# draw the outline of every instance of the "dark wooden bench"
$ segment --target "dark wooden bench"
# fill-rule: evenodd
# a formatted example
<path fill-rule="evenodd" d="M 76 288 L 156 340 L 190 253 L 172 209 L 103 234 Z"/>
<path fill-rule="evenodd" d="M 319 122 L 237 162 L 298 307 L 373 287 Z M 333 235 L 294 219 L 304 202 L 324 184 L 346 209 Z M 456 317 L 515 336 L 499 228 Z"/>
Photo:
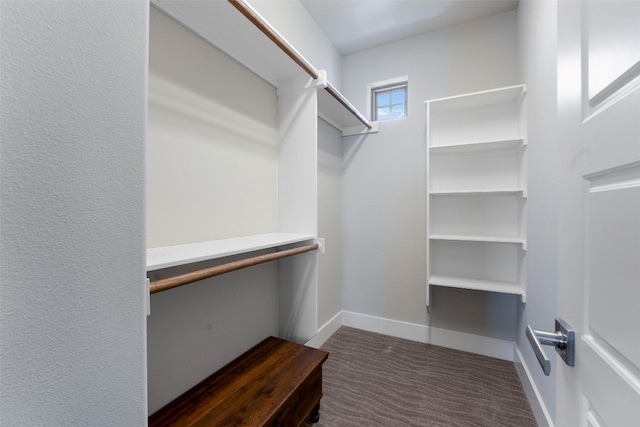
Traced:
<path fill-rule="evenodd" d="M 319 407 L 322 394 L 322 365 L 328 356 L 327 352 L 273 337 L 269 337 L 149 417 L 149 426 L 209 426 L 213 427 L 232 426 L 299 426 L 306 420 L 317 422 L 319 418 Z"/>

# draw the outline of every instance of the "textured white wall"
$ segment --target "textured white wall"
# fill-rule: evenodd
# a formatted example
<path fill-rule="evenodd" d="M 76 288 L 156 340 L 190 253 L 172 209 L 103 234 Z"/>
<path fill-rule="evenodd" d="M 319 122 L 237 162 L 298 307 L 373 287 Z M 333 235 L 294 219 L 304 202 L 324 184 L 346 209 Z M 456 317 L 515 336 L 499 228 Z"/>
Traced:
<path fill-rule="evenodd" d="M 156 294 L 151 297 L 151 314 L 148 318 L 148 357 L 149 413 L 151 414 L 265 338 L 278 335 L 278 263 L 271 262 L 216 277 L 186 286 Z M 155 280 L 243 258 L 240 256 L 155 272 L 150 276 Z"/>
<path fill-rule="evenodd" d="M 549 378 L 544 375 L 525 335 L 526 325 L 530 324 L 537 329 L 552 331 L 557 313 L 557 226 L 558 196 L 556 183 L 558 178 L 557 147 L 557 9 L 557 2 L 522 1 L 519 5 L 518 16 L 519 59 L 521 78 L 528 86 L 528 197 L 527 201 L 528 217 L 528 273 L 527 304 L 518 306 L 517 347 L 522 355 L 551 418 L 555 418 L 555 366 L 557 358 L 551 357 L 552 369 Z M 554 351 L 550 346 L 546 351 L 550 354 Z"/>
<path fill-rule="evenodd" d="M 318 327 L 321 327 L 335 316 L 342 308 L 342 145 L 342 133 L 321 119 L 318 121 L 318 235 L 325 239 L 325 254 L 318 256 Z"/>
<path fill-rule="evenodd" d="M 424 100 L 504 86 L 518 83 L 516 15 L 514 11 L 343 57 L 343 93 L 360 111 L 366 111 L 366 84 L 409 75 L 409 118 L 402 120 L 380 123 L 380 133 L 362 137 L 347 137 L 344 144 L 343 195 L 343 282 L 344 286 L 343 309 L 353 312 L 507 340 L 515 340 L 516 301 L 514 296 L 433 287 L 433 312 L 429 320 L 425 304 L 426 248 L 425 189 L 425 119 Z"/>
<path fill-rule="evenodd" d="M 152 6 L 150 20 L 149 75 L 149 139 L 147 153 L 147 246 L 155 247 L 275 232 L 277 228 L 277 152 L 276 93 L 275 88 L 193 33 Z"/>
<path fill-rule="evenodd" d="M 2 104 L 0 112 L 1 148 L 1 253 L 0 347 L 1 365 L 0 424 L 4 426 L 32 425 L 61 426 L 133 426 L 146 424 L 146 371 L 144 203 L 144 154 L 146 119 L 147 41 L 148 5 L 144 2 L 1 2 L 0 7 Z"/>

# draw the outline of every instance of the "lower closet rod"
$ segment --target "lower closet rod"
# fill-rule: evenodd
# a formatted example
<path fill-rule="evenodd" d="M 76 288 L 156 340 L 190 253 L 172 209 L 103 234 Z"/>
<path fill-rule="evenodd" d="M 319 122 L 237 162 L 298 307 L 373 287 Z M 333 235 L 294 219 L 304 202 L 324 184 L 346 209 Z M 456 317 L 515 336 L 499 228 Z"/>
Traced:
<path fill-rule="evenodd" d="M 150 285 L 150 294 L 152 294 L 174 288 L 201 280 L 237 270 L 282 258 L 291 256 L 318 249 L 318 243 L 294 248 L 240 260 L 205 269 L 200 270 L 151 282 Z"/>

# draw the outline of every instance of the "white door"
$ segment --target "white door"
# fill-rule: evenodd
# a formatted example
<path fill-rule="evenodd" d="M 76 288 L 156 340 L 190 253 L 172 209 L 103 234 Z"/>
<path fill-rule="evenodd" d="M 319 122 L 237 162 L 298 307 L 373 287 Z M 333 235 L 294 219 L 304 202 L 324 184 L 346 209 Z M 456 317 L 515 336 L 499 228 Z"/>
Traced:
<path fill-rule="evenodd" d="M 640 1 L 560 1 L 558 5 L 558 81 L 560 185 L 558 247 L 558 314 L 576 330 L 576 348 L 575 369 L 557 362 L 557 392 L 556 421 L 558 427 L 585 426 L 640 427 Z"/>

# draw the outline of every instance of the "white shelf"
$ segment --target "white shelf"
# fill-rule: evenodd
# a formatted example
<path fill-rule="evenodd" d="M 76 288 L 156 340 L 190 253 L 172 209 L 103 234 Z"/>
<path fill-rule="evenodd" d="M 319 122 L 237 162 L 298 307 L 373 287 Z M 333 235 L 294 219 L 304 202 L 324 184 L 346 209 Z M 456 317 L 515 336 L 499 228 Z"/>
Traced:
<path fill-rule="evenodd" d="M 474 242 L 500 243 L 517 244 L 521 244 L 526 250 L 526 239 L 515 237 L 484 236 L 468 235 L 451 235 L 437 234 L 433 234 L 429 236 L 429 240 L 444 240 L 451 241 Z"/>
<path fill-rule="evenodd" d="M 428 191 L 427 198 L 427 306 L 429 306 L 429 286 L 434 285 L 521 295 L 524 302 L 526 289 L 526 208 L 527 188 L 526 179 L 527 149 L 525 107 L 526 84 L 506 87 L 425 101 L 427 118 L 427 149 L 426 154 Z"/>
<path fill-rule="evenodd" d="M 481 196 L 490 195 L 512 195 L 524 198 L 526 198 L 527 194 L 525 189 L 479 189 L 475 190 L 471 189 L 463 189 L 461 190 L 440 190 L 430 191 L 429 194 L 434 196 L 459 195 L 483 195 Z"/>
<path fill-rule="evenodd" d="M 474 279 L 446 276 L 432 275 L 429 280 L 430 285 L 451 287 L 465 289 L 477 290 L 504 293 L 520 295 L 525 296 L 525 290 L 523 285 L 518 283 L 510 282 L 493 281 Z"/>
<path fill-rule="evenodd" d="M 147 249 L 147 271 L 151 271 L 181 265 L 208 260 L 282 246 L 314 239 L 315 235 L 287 233 L 271 233 L 257 235 L 180 245 L 153 248 Z"/>
<path fill-rule="evenodd" d="M 227 1 L 166 1 L 152 0 L 153 5 L 180 22 L 188 28 L 272 84 L 277 87 L 279 81 L 286 80 L 305 75 L 304 71 L 287 56 L 252 23 L 246 18 Z M 229 36 L 233 34 L 242 34 L 242 37 Z"/>
<path fill-rule="evenodd" d="M 318 116 L 329 123 L 333 126 L 342 131 L 343 136 L 371 133 L 378 132 L 378 122 L 370 122 L 359 112 L 351 104 L 341 93 L 327 82 L 327 88 L 318 90 Z M 356 114 L 360 115 L 363 119 L 367 121 L 371 127 L 370 129 L 365 126 L 363 122 L 356 117 Z M 350 110 L 358 112 L 353 114 Z"/>
<path fill-rule="evenodd" d="M 282 82 L 308 76 L 299 66 L 249 20 L 227 1 L 170 1 L 152 0 L 153 5 L 172 17 L 203 38 L 276 87 Z M 353 114 L 358 114 L 363 117 L 361 113 L 351 113 L 349 109 L 357 111 L 330 83 L 326 82 L 348 107 L 337 100 L 328 91 L 321 88 L 318 92 L 318 110 L 321 117 L 344 132 L 351 134 L 377 132 L 377 124 L 370 123 L 373 129 L 369 129 Z M 240 33 L 242 37 L 229 36 Z"/>
<path fill-rule="evenodd" d="M 476 92 L 449 97 L 434 99 L 427 101 L 430 105 L 431 113 L 467 109 L 499 104 L 514 103 L 521 99 L 526 91 L 526 85 L 516 85 L 508 87 Z"/>
<path fill-rule="evenodd" d="M 445 154 L 464 153 L 499 150 L 515 150 L 524 149 L 526 146 L 526 140 L 523 138 L 515 138 L 517 139 L 512 139 L 493 141 L 479 141 L 460 143 L 448 145 L 444 145 L 430 146 L 429 149 L 432 154 Z"/>

